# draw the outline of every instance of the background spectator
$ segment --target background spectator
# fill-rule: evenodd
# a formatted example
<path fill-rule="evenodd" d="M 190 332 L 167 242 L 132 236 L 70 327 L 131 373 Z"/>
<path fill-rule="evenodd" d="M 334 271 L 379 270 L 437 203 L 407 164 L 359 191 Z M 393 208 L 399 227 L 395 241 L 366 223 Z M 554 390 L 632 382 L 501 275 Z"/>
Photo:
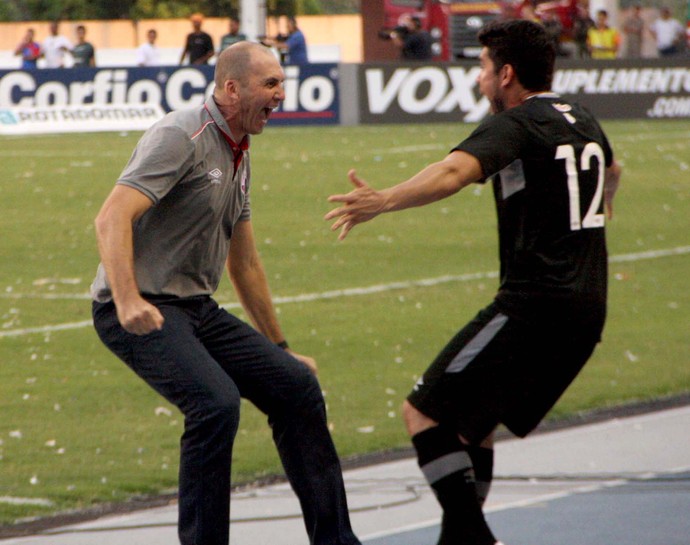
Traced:
<path fill-rule="evenodd" d="M 86 29 L 84 25 L 79 25 L 76 29 L 77 43 L 71 51 L 73 58 L 73 67 L 95 67 L 95 50 L 92 44 L 86 41 Z"/>
<path fill-rule="evenodd" d="M 631 12 L 625 20 L 623 26 L 623 31 L 626 37 L 624 58 L 637 58 L 641 57 L 642 42 L 644 26 L 644 22 L 641 16 L 641 5 L 634 5 Z"/>
<path fill-rule="evenodd" d="M 596 26 L 588 31 L 588 46 L 592 59 L 615 59 L 620 43 L 620 37 L 617 31 L 608 25 L 608 12 L 602 9 L 597 12 Z"/>
<path fill-rule="evenodd" d="M 301 30 L 300 30 L 294 17 L 291 16 L 287 18 L 287 24 L 288 36 L 278 36 L 277 38 L 264 40 L 263 44 L 275 47 L 281 52 L 282 62 L 285 64 L 296 65 L 308 63 L 306 40 Z"/>
<path fill-rule="evenodd" d="M 402 26 L 396 29 L 392 35 L 393 41 L 401 50 L 401 58 L 404 60 L 424 61 L 433 59 L 433 39 L 429 33 L 422 28 L 421 20 L 418 17 L 405 14 L 402 20 Z"/>
<path fill-rule="evenodd" d="M 60 68 L 64 67 L 64 63 L 65 53 L 72 51 L 72 44 L 66 37 L 59 34 L 59 24 L 56 20 L 50 23 L 50 35 L 44 41 L 42 45 L 42 55 L 45 59 L 46 64 L 46 68 Z"/>
<path fill-rule="evenodd" d="M 214 54 L 214 48 L 211 36 L 201 30 L 203 19 L 203 15 L 196 13 L 189 17 L 193 27 L 193 32 L 188 34 L 183 52 L 180 59 L 180 64 L 183 64 L 186 56 L 189 55 L 189 64 L 207 64 L 209 60 Z"/>
<path fill-rule="evenodd" d="M 653 22 L 650 27 L 650 32 L 656 41 L 658 53 L 662 57 L 666 57 L 676 55 L 682 52 L 684 48 L 685 36 L 685 30 L 679 21 L 671 17 L 671 12 L 669 8 L 664 6 L 660 10 L 660 17 Z"/>
<path fill-rule="evenodd" d="M 542 25 L 545 29 L 554 46 L 557 56 L 564 56 L 565 54 L 561 46 L 561 37 L 563 30 L 563 26 L 556 14 L 551 11 L 544 11 L 540 16 Z"/>
<path fill-rule="evenodd" d="M 234 16 L 229 18 L 229 33 L 222 36 L 220 44 L 218 53 L 222 52 L 223 50 L 237 42 L 247 40 L 246 34 L 240 33 L 240 22 L 238 18 Z"/>
<path fill-rule="evenodd" d="M 589 58 L 590 54 L 587 43 L 588 34 L 589 30 L 595 26 L 593 19 L 589 16 L 588 3 L 586 0 L 581 0 L 577 5 L 573 22 L 573 38 L 576 45 L 576 53 L 579 58 Z"/>
<path fill-rule="evenodd" d="M 160 53 L 155 44 L 157 37 L 157 31 L 154 29 L 150 29 L 147 33 L 147 42 L 140 45 L 136 52 L 136 60 L 137 66 L 147 67 L 148 66 L 158 66 L 161 64 L 160 59 Z"/>
<path fill-rule="evenodd" d="M 520 19 L 526 20 L 537 23 L 541 23 L 542 22 L 536 13 L 535 7 L 530 3 L 524 3 L 520 10 Z"/>
<path fill-rule="evenodd" d="M 15 50 L 15 56 L 21 56 L 22 60 L 21 69 L 26 70 L 37 69 L 37 60 L 40 56 L 41 52 L 40 44 L 34 40 L 34 31 L 31 27 L 27 31 L 22 41 Z"/>

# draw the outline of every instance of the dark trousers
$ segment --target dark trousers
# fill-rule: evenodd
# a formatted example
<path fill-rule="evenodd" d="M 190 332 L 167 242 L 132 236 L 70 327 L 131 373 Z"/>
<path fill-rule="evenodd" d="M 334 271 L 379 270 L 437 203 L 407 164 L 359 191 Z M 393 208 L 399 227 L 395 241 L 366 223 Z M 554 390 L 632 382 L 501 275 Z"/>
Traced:
<path fill-rule="evenodd" d="M 227 545 L 229 541 L 230 482 L 232 449 L 239 422 L 240 397 L 248 399 L 267 415 L 282 463 L 292 487 L 299 498 L 310 543 L 316 545 L 352 545 L 360 543 L 351 530 L 340 463 L 327 427 L 325 405 L 318 382 L 308 368 L 246 324 L 219 307 L 209 296 L 184 299 L 152 299 L 165 318 L 163 330 L 140 336 L 128 333 L 120 326 L 113 303 L 93 303 L 94 326 L 104 344 L 155 390 L 180 409 L 185 418 L 185 428 L 181 440 L 179 484 L 179 537 L 182 545 Z"/>

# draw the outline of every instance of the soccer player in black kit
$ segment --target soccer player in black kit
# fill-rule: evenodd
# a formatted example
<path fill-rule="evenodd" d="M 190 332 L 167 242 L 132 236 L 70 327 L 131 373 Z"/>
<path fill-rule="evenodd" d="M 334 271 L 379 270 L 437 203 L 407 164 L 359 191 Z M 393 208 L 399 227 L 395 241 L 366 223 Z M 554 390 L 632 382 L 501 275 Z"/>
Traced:
<path fill-rule="evenodd" d="M 494 545 L 497 541 L 484 519 L 482 507 L 493 473 L 493 432 L 500 422 L 521 438 L 534 429 L 577 375 L 599 342 L 606 315 L 607 259 L 604 224 L 606 215 L 610 218 L 621 171 L 602 128 L 586 110 L 550 92 L 556 51 L 542 26 L 522 19 L 490 24 L 479 32 L 481 71 L 477 79 L 481 93 L 489 99 L 493 114 L 441 161 L 431 164 L 408 180 L 378 192 L 351 171 L 349 177 L 355 189 L 348 194 L 334 195 L 328 199 L 341 205 L 326 215 L 342 241 L 353 227 L 380 214 L 423 205 L 448 197 L 470 184 L 492 180 L 498 219 L 500 255 L 500 285 L 494 301 L 453 337 L 428 368 L 403 405 L 404 420 L 418 456 L 419 465 L 444 510 L 439 544 L 468 545 Z"/>

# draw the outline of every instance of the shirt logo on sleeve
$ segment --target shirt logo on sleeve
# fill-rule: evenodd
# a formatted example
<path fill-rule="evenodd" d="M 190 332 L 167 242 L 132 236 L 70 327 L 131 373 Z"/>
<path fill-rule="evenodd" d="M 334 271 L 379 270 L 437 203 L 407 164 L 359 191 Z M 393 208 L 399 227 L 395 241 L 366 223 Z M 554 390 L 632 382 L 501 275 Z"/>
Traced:
<path fill-rule="evenodd" d="M 217 168 L 216 168 L 208 172 L 209 179 L 211 184 L 220 184 L 222 180 L 221 179 L 223 174 L 221 170 Z"/>

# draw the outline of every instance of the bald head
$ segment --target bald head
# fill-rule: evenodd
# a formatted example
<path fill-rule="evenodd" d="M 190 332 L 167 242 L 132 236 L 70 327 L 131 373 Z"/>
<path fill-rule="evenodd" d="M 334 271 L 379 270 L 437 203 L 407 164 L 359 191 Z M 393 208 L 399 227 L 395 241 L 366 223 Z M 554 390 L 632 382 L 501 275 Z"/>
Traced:
<path fill-rule="evenodd" d="M 284 86 L 285 74 L 279 62 L 270 50 L 260 44 L 248 42 L 239 42 L 224 50 L 219 56 L 216 66 L 214 100 L 227 123 L 233 137 L 238 142 L 247 134 L 258 134 L 262 132 L 272 113 L 285 98 Z"/>
<path fill-rule="evenodd" d="M 266 47 L 260 44 L 246 41 L 242 41 L 235 44 L 222 51 L 217 60 L 214 79 L 217 88 L 223 88 L 224 84 L 227 80 L 235 80 L 244 81 L 251 71 L 255 60 L 264 56 L 275 58 L 270 50 Z"/>

